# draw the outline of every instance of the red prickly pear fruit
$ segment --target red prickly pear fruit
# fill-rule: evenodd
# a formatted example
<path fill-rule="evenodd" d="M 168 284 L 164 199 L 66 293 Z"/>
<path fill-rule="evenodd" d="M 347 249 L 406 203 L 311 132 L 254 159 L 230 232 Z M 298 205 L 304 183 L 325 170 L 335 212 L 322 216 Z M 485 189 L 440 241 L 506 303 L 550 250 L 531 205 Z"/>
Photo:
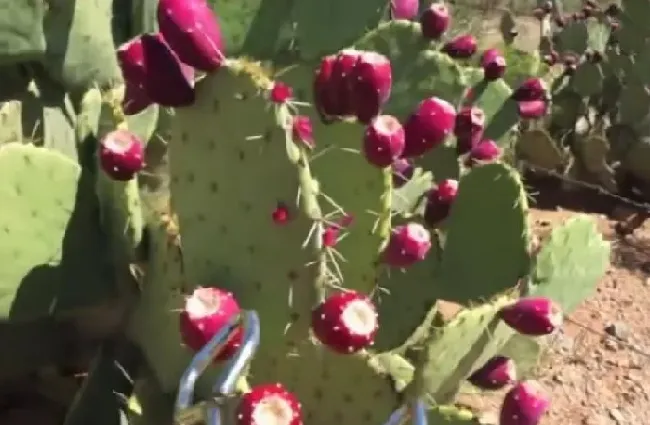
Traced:
<path fill-rule="evenodd" d="M 355 108 L 353 94 L 353 80 L 351 77 L 359 61 L 362 52 L 354 49 L 344 49 L 339 52 L 334 63 L 329 84 L 335 107 L 332 115 L 339 116 L 355 116 Z"/>
<path fill-rule="evenodd" d="M 362 123 L 367 124 L 373 118 L 379 114 L 383 106 L 390 97 L 392 82 L 392 70 L 390 60 L 384 55 L 374 52 L 363 51 L 359 56 L 358 62 L 354 68 L 350 77 L 352 86 L 352 102 L 357 119 Z"/>
<path fill-rule="evenodd" d="M 545 297 L 524 297 L 512 304 L 504 307 L 499 312 L 499 317 L 509 326 L 521 334 L 531 336 L 539 336 L 551 334 L 562 326 L 563 320 L 563 315 L 559 306 L 550 299 Z"/>
<path fill-rule="evenodd" d="M 419 9 L 419 0 L 391 0 L 390 4 L 391 8 L 391 18 L 395 20 L 410 20 L 416 17 L 418 13 Z"/>
<path fill-rule="evenodd" d="M 323 118 L 327 118 L 338 115 L 339 110 L 338 93 L 333 89 L 334 85 L 332 82 L 334 66 L 337 60 L 337 55 L 330 55 L 324 57 L 321 61 L 320 65 L 316 71 L 313 86 L 313 95 L 316 109 Z"/>
<path fill-rule="evenodd" d="M 405 268 L 425 259 L 431 247 L 431 237 L 430 232 L 419 223 L 412 222 L 407 224 L 398 226 L 392 230 L 388 244 L 382 254 L 383 262 L 393 267 Z"/>
<path fill-rule="evenodd" d="M 279 104 L 283 104 L 290 100 L 293 96 L 293 89 L 289 86 L 281 82 L 277 81 L 273 83 L 273 84 L 270 90 L 270 100 L 274 103 Z"/>
<path fill-rule="evenodd" d="M 296 396 L 288 391 L 279 383 L 274 384 L 264 384 L 255 386 L 248 392 L 242 396 L 237 406 L 235 414 L 237 425 L 303 425 L 301 405 Z"/>
<path fill-rule="evenodd" d="M 546 100 L 548 96 L 548 89 L 546 83 L 541 78 L 533 77 L 529 77 L 512 93 L 512 98 L 516 101 L 525 101 Z"/>
<path fill-rule="evenodd" d="M 494 81 L 503 77 L 505 73 L 507 64 L 503 55 L 496 49 L 488 49 L 483 54 L 481 58 L 481 66 L 484 72 L 484 79 L 487 81 Z"/>
<path fill-rule="evenodd" d="M 161 34 L 143 34 L 141 37 L 147 66 L 146 91 L 149 98 L 154 102 L 163 106 L 174 107 L 190 106 L 195 100 L 194 81 L 193 83 L 194 72 L 192 68 L 182 64 L 176 55 L 167 44 Z"/>
<path fill-rule="evenodd" d="M 458 181 L 453 179 L 446 179 L 442 181 L 428 192 L 425 206 L 424 217 L 426 224 L 433 228 L 437 227 L 442 221 L 448 217 L 452 205 L 457 196 L 458 190 Z"/>
<path fill-rule="evenodd" d="M 475 163 L 485 162 L 489 162 L 497 160 L 502 154 L 502 150 L 494 140 L 488 139 L 484 139 L 470 150 L 469 159 L 469 167 Z"/>
<path fill-rule="evenodd" d="M 393 186 L 396 188 L 400 188 L 410 180 L 414 173 L 415 168 L 413 164 L 410 160 L 403 158 L 398 158 L 391 164 L 393 181 Z"/>
<path fill-rule="evenodd" d="M 454 130 L 456 117 L 456 110 L 450 103 L 440 98 L 432 97 L 422 101 L 417 107 L 416 111 L 410 115 L 404 127 L 405 131 L 405 147 L 402 156 L 408 158 L 417 157 L 421 155 L 443 143 L 448 135 Z"/>
<path fill-rule="evenodd" d="M 375 307 L 371 300 L 365 295 L 354 291 L 341 291 L 330 296 L 312 311 L 312 329 L 317 339 L 324 345 L 338 353 L 344 354 L 355 353 L 373 344 L 378 328 L 378 315 Z"/>
<path fill-rule="evenodd" d="M 179 318 L 179 327 L 182 341 L 188 347 L 195 352 L 201 349 L 236 315 L 240 314 L 240 308 L 232 293 L 216 288 L 208 287 L 198 287 L 187 297 Z M 216 362 L 226 360 L 233 356 L 240 346 L 243 338 L 243 331 L 240 326 L 234 334 L 214 360 Z"/>
<path fill-rule="evenodd" d="M 143 88 L 145 84 L 147 76 L 147 67 L 145 61 L 145 53 L 141 37 L 137 37 L 122 44 L 117 50 L 117 57 L 125 82 L 128 84 Z"/>
<path fill-rule="evenodd" d="M 546 114 L 548 109 L 548 103 L 544 100 L 535 100 L 531 101 L 521 101 L 517 102 L 518 110 L 519 117 L 525 119 L 535 119 L 540 118 Z"/>
<path fill-rule="evenodd" d="M 329 248 L 334 247 L 338 243 L 341 230 L 346 228 L 351 225 L 355 218 L 351 215 L 346 214 L 334 223 L 327 226 L 324 230 L 322 236 L 322 242 L 324 246 Z"/>
<path fill-rule="evenodd" d="M 451 16 L 447 7 L 444 3 L 433 3 L 420 15 L 420 24 L 423 37 L 433 40 L 437 40 L 446 32 L 450 25 L 451 21 Z"/>
<path fill-rule="evenodd" d="M 517 379 L 516 366 L 513 360 L 505 356 L 498 355 L 493 357 L 471 375 L 468 379 L 472 385 L 485 390 L 495 390 L 500 389 L 513 382 Z"/>
<path fill-rule="evenodd" d="M 211 72 L 217 70 L 222 64 L 224 60 L 224 45 L 218 20 L 205 0 L 160 0 L 158 4 L 157 15 L 160 31 L 172 49 L 184 63 L 205 72 Z"/>
<path fill-rule="evenodd" d="M 405 142 L 405 134 L 404 129 L 398 119 L 390 115 L 379 115 L 372 120 L 365 130 L 363 142 L 363 152 L 366 159 L 369 163 L 380 168 L 384 168 L 389 166 L 403 153 Z"/>
<path fill-rule="evenodd" d="M 529 380 L 525 380 L 517 383 L 505 396 L 501 407 L 500 414 L 499 425 L 538 425 L 542 417 L 550 407 L 550 398 L 537 381 Z"/>
<path fill-rule="evenodd" d="M 272 213 L 272 219 L 275 224 L 280 225 L 284 225 L 291 221 L 292 217 L 291 211 L 286 204 L 282 202 L 278 202 L 275 207 Z"/>
<path fill-rule="evenodd" d="M 451 57 L 455 59 L 468 59 L 476 53 L 477 49 L 477 42 L 474 36 L 467 34 L 465 35 L 461 35 L 455 38 L 448 42 L 444 45 L 442 50 Z"/>
<path fill-rule="evenodd" d="M 463 107 L 458 113 L 455 120 L 455 125 L 454 132 L 457 140 L 457 153 L 460 155 L 467 153 L 482 140 L 485 127 L 485 114 L 481 108 L 475 106 L 471 107 Z"/>
<path fill-rule="evenodd" d="M 293 117 L 292 124 L 292 135 L 294 143 L 301 144 L 311 149 L 315 147 L 315 142 L 313 134 L 313 128 L 311 120 L 308 116 L 302 115 L 297 115 Z"/>
<path fill-rule="evenodd" d="M 154 103 L 149 98 L 144 87 L 139 86 L 126 82 L 125 87 L 124 98 L 122 104 L 124 113 L 128 116 L 138 114 Z"/>
<path fill-rule="evenodd" d="M 101 139 L 99 149 L 99 161 L 103 171 L 114 180 L 119 181 L 127 181 L 132 179 L 144 166 L 144 143 L 134 134 L 126 130 L 118 130 L 120 129 L 109 132 Z"/>

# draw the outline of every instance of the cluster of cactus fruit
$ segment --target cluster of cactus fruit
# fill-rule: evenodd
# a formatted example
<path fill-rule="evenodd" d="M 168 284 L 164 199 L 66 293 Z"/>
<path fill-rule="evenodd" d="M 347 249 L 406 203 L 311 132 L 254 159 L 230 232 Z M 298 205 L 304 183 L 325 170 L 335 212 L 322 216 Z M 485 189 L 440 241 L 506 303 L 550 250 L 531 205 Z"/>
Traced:
<path fill-rule="evenodd" d="M 538 125 L 525 128 L 519 145 L 522 157 L 537 166 L 563 173 L 577 180 L 595 183 L 614 193 L 624 193 L 627 197 L 636 192 L 647 198 L 650 175 L 644 164 L 648 149 L 646 141 L 649 129 L 646 124 L 648 99 L 646 62 L 647 50 L 644 25 L 639 21 L 641 14 L 650 10 L 648 1 L 625 1 L 604 6 L 592 1 L 585 1 L 580 11 L 568 14 L 563 11 L 561 0 L 541 1 L 534 13 L 541 23 L 541 38 L 539 50 L 543 60 L 550 68 L 544 78 L 548 81 L 553 100 L 552 112 Z"/>
<path fill-rule="evenodd" d="M 3 306 L 6 320 L 32 319 L 53 313 L 43 311 L 43 296 L 35 296 L 28 310 L 16 310 L 30 295 L 20 290 L 37 266 L 53 264 L 58 271 L 55 314 L 70 314 L 102 304 L 111 283 L 122 280 L 126 271 L 138 270 L 139 292 L 129 310 L 126 334 L 141 350 L 150 373 L 140 377 L 134 391 L 143 412 L 128 414 L 133 424 L 169 423 L 163 395 L 177 391 L 178 381 L 194 353 L 204 347 L 243 308 L 259 312 L 262 330 L 259 350 L 238 384 L 237 407 L 227 423 L 266 425 L 384 423 L 394 410 L 425 401 L 430 424 L 476 424 L 479 414 L 454 403 L 467 382 L 480 391 L 509 388 L 501 409 L 499 425 L 537 425 L 551 403 L 537 382 L 515 374 L 515 364 L 539 353 L 519 349 L 522 343 L 535 347 L 561 327 L 562 317 L 593 291 L 608 262 L 609 249 L 588 217 L 574 217 L 541 241 L 535 241 L 528 223 L 528 197 L 518 173 L 502 159 L 517 141 L 519 124 L 544 117 L 552 103 L 543 79 L 530 75 L 513 91 L 504 80 L 507 59 L 495 48 L 481 53 L 478 66 L 472 66 L 478 43 L 470 34 L 444 40 L 452 18 L 445 4 L 436 2 L 420 11 L 397 0 L 389 8 L 396 19 L 382 22 L 383 1 L 365 1 L 351 15 L 366 16 L 356 24 L 357 34 L 365 33 L 370 15 L 376 27 L 351 45 L 334 36 L 326 42 L 311 31 L 319 28 L 319 2 L 302 2 L 296 11 L 299 58 L 277 73 L 282 61 L 259 63 L 250 58 L 274 31 L 259 35 L 231 50 L 214 11 L 205 0 L 158 0 L 155 10 L 159 30 L 135 34 L 117 48 L 115 59 L 124 81 L 82 91 L 73 137 L 80 152 L 90 144 L 93 161 L 79 154 L 75 161 L 58 151 L 59 146 L 35 147 L 12 142 L 0 147 L 0 172 L 10 208 L 0 213 L 0 227 L 16 234 L 0 243 L 0 250 L 18 260 L 0 276 L 10 302 Z M 81 232 L 83 240 L 95 238 L 108 247 L 109 281 L 83 273 L 90 248 L 82 244 L 60 252 L 70 236 L 84 191 L 91 191 L 100 213 L 83 217 L 102 227 Z M 163 131 L 168 155 L 169 198 L 159 194 L 155 204 L 139 185 L 149 165 L 148 146 Z M 239 328 L 198 384 L 196 395 L 208 399 L 215 372 L 241 347 L 244 332 Z M 79 397 L 97 413 L 99 400 L 91 395 Z M 239 28 L 223 11 L 224 28 Z M 35 224 L 31 229 L 15 225 L 24 218 Z M 52 195 L 42 196 L 42 185 L 53 185 Z M 43 243 L 32 253 L 31 237 Z M 265 5 L 245 12 L 261 15 Z M 275 13 L 264 9 L 271 27 Z M 86 174 L 93 180 L 89 187 L 81 183 Z"/>

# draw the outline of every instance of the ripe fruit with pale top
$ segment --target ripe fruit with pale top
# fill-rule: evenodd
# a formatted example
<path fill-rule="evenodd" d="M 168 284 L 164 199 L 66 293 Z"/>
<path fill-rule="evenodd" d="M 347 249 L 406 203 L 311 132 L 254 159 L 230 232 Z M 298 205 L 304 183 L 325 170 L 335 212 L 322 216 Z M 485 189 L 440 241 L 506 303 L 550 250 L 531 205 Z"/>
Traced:
<path fill-rule="evenodd" d="M 132 179 L 144 166 L 144 143 L 134 134 L 126 130 L 119 129 L 110 132 L 103 137 L 100 142 L 99 153 L 99 159 L 100 165 L 103 171 L 114 180 L 121 181 L 127 181 Z"/>
<path fill-rule="evenodd" d="M 235 414 L 237 425 L 302 425 L 302 418 L 301 405 L 296 396 L 285 389 L 283 385 L 279 383 L 273 384 L 264 384 L 255 386 L 248 392 L 242 396 L 238 404 Z"/>
<path fill-rule="evenodd" d="M 525 297 L 518 300 L 512 304 L 504 307 L 499 312 L 499 317 L 508 325 L 519 333 L 530 336 L 539 336 L 551 334 L 562 326 L 563 320 L 563 314 L 559 306 L 550 299 L 546 297 Z"/>
<path fill-rule="evenodd" d="M 341 291 L 330 296 L 312 311 L 312 329 L 316 337 L 322 344 L 339 353 L 353 353 L 372 345 L 378 329 L 378 315 L 375 307 L 371 300 L 365 295 L 354 291 Z"/>
<path fill-rule="evenodd" d="M 202 348 L 236 315 L 240 314 L 240 308 L 232 293 L 217 288 L 207 287 L 198 287 L 187 297 L 179 318 L 180 333 L 183 343 L 194 351 L 198 351 Z M 226 360 L 233 356 L 240 346 L 243 338 L 243 331 L 240 326 L 234 333 L 233 337 L 227 342 L 222 350 L 215 358 L 215 362 Z"/>
<path fill-rule="evenodd" d="M 500 414 L 499 425 L 538 425 L 542 417 L 546 412 L 550 406 L 550 401 L 549 397 L 542 388 L 537 381 L 529 380 L 525 380 L 517 383 L 505 396 L 501 407 Z"/>
<path fill-rule="evenodd" d="M 415 222 L 411 222 L 404 225 L 397 226 L 392 230 L 388 244 L 382 254 L 383 262 L 393 267 L 398 267 L 402 268 L 410 266 L 425 259 L 431 247 L 431 236 L 429 231 L 420 224 Z"/>
<path fill-rule="evenodd" d="M 364 134 L 363 145 L 363 152 L 366 159 L 369 163 L 380 168 L 388 167 L 396 160 L 400 157 L 404 149 L 405 141 L 405 132 L 400 122 L 395 117 L 388 115 L 381 115 L 374 118 L 367 127 Z"/>

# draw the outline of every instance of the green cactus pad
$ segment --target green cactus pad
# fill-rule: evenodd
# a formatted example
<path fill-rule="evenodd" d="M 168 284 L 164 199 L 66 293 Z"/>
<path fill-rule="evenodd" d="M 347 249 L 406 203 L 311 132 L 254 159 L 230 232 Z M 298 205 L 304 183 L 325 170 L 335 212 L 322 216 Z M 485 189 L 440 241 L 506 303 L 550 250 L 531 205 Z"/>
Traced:
<path fill-rule="evenodd" d="M 112 7 L 112 0 L 80 1 L 55 0 L 51 2 L 49 10 L 44 22 L 45 34 L 48 41 L 46 55 L 46 68 L 48 73 L 69 91 L 82 90 L 89 88 L 95 83 L 103 86 L 117 82 L 122 80 L 121 72 L 117 63 L 111 25 Z"/>
<path fill-rule="evenodd" d="M 395 378 L 406 375 L 406 379 L 410 380 L 413 368 L 401 357 L 393 355 L 388 358 L 364 358 L 354 355 L 343 355 L 333 354 L 325 348 L 317 346 L 309 346 L 301 349 L 300 355 L 290 356 L 278 363 L 269 365 L 267 369 L 253 374 L 252 379 L 258 382 L 281 379 L 288 389 L 296 394 L 302 404 L 304 423 L 322 425 L 335 423 L 375 425 L 383 423 L 399 405 L 400 401 L 393 382 Z"/>
<path fill-rule="evenodd" d="M 0 272 L 0 316 L 7 319 L 31 319 L 47 315 L 72 313 L 78 308 L 89 307 L 111 301 L 116 294 L 112 278 L 113 274 L 107 261 L 106 254 L 95 214 L 96 206 L 90 182 L 75 163 L 58 153 L 29 145 L 7 144 L 0 148 L 1 199 L 12 208 L 0 209 L 0 228 L 4 234 L 0 248 L 0 252 L 7 262 Z"/>
<path fill-rule="evenodd" d="M 537 256 L 534 271 L 532 275 L 532 293 L 538 296 L 545 296 L 553 299 L 561 306 L 566 313 L 572 312 L 580 303 L 594 292 L 599 281 L 603 276 L 609 264 L 610 244 L 604 240 L 597 228 L 595 221 L 587 216 L 581 215 L 570 219 L 560 227 L 553 230 L 549 238 Z"/>
<path fill-rule="evenodd" d="M 471 92 L 470 98 L 473 104 L 480 107 L 484 112 L 486 116 L 486 125 L 484 137 L 495 140 L 501 146 L 508 146 L 511 140 L 513 127 L 519 122 L 518 108 L 516 102 L 511 99 L 512 90 L 503 79 L 488 83 L 483 80 L 483 73 L 482 69 L 472 68 L 465 68 L 463 71 L 466 76 Z"/>
<path fill-rule="evenodd" d="M 358 0 L 354 2 L 343 0 L 332 0 L 325 2 L 316 0 L 295 1 L 291 15 L 296 22 L 296 34 L 300 49 L 301 58 L 308 60 L 319 59 L 322 55 L 332 53 L 338 50 L 354 40 L 357 36 L 369 28 L 375 28 L 379 22 L 386 7 L 386 2 L 382 0 Z"/>
<path fill-rule="evenodd" d="M 525 275 L 529 266 L 528 248 L 529 234 L 527 219 L 527 197 L 522 183 L 515 170 L 504 164 L 487 164 L 473 169 L 460 180 L 458 195 L 452 207 L 447 224 L 447 234 L 441 261 L 441 267 L 436 282 L 440 286 L 441 298 L 463 304 L 469 302 L 487 298 L 497 293 L 515 286 L 519 278 Z"/>
<path fill-rule="evenodd" d="M 439 405 L 431 407 L 427 414 L 429 424 L 436 425 L 478 425 L 481 423 L 478 417 L 472 412 L 470 410 L 452 405 Z"/>
<path fill-rule="evenodd" d="M 420 24 L 399 20 L 382 24 L 355 43 L 354 47 L 358 49 L 376 51 L 388 57 L 391 61 L 393 81 L 391 97 L 385 108 L 385 112 L 396 116 L 401 119 L 406 118 L 414 109 L 420 101 L 431 96 L 436 96 L 444 99 L 456 105 L 463 94 L 468 82 L 460 66 L 446 54 L 430 49 L 430 43 L 422 36 Z"/>
<path fill-rule="evenodd" d="M 500 308 L 512 302 L 513 298 L 509 296 L 503 296 L 483 305 L 463 310 L 443 327 L 435 327 L 430 329 L 423 348 L 415 363 L 416 373 L 413 383 L 416 387 L 413 391 L 426 393 L 429 397 L 437 403 L 447 403 L 452 401 L 462 381 L 468 377 L 473 371 L 499 352 L 514 332 L 496 316 Z"/>
<path fill-rule="evenodd" d="M 0 8 L 3 12 L 0 19 L 0 37 L 3 41 L 0 51 L 0 65 L 6 65 L 40 60 L 45 52 L 46 42 L 43 30 L 43 22 L 46 12 L 46 2 L 37 1 L 16 3 L 12 0 L 1 0 Z"/>
<path fill-rule="evenodd" d="M 562 166 L 566 160 L 566 156 L 555 141 L 545 130 L 537 129 L 527 131 L 519 137 L 516 147 L 518 153 L 521 157 L 535 166 L 552 170 Z"/>
<path fill-rule="evenodd" d="M 173 233 L 172 223 L 167 219 L 163 220 L 159 217 L 157 222 L 150 223 L 149 228 L 150 255 L 145 279 L 141 286 L 141 292 L 127 328 L 127 334 L 141 349 L 162 390 L 166 392 L 175 391 L 184 369 L 188 366 L 193 354 L 189 349 L 183 346 L 179 330 L 179 315 L 184 303 L 184 294 L 190 291 L 183 275 L 183 256 L 177 239 Z M 216 376 L 213 370 L 198 382 L 201 387 L 197 393 L 205 394 L 209 391 L 211 380 Z"/>
<path fill-rule="evenodd" d="M 530 52 L 520 50 L 512 46 L 506 46 L 503 50 L 503 54 L 507 64 L 506 72 L 504 76 L 504 79 L 507 84 L 514 87 L 522 83 L 524 79 L 528 77 L 540 75 L 540 71 L 542 66 L 540 55 L 538 50 Z"/>

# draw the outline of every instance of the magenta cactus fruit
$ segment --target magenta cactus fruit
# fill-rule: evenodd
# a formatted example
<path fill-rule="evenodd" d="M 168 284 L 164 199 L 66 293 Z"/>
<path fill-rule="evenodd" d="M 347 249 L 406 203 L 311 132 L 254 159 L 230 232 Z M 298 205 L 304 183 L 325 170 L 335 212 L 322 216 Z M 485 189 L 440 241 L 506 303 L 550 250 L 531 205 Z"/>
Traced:
<path fill-rule="evenodd" d="M 423 37 L 433 40 L 437 40 L 446 32 L 450 25 L 451 21 L 451 16 L 447 7 L 444 3 L 433 3 L 421 14 L 420 19 L 421 30 Z"/>
<path fill-rule="evenodd" d="M 503 77 L 505 73 L 507 64 L 504 56 L 496 49 L 488 49 L 483 54 L 481 58 L 481 66 L 484 72 L 484 79 L 487 81 L 494 81 Z"/>
<path fill-rule="evenodd" d="M 409 20 L 413 19 L 418 15 L 419 7 L 419 0 L 391 0 L 390 4 L 391 8 L 391 18 L 398 20 Z"/>
<path fill-rule="evenodd" d="M 495 390 L 500 389 L 513 382 L 517 379 L 516 366 L 513 360 L 505 356 L 498 355 L 493 357 L 471 375 L 468 379 L 472 385 L 485 390 Z"/>
<path fill-rule="evenodd" d="M 283 202 L 278 202 L 275 206 L 271 214 L 273 222 L 277 225 L 284 225 L 290 222 L 293 218 L 292 212 L 288 206 Z"/>
<path fill-rule="evenodd" d="M 179 317 L 179 326 L 181 338 L 184 344 L 195 352 L 203 348 L 219 331 L 223 329 L 234 316 L 240 314 L 240 308 L 232 293 L 216 288 L 208 287 L 197 287 L 185 300 L 184 306 Z M 233 356 L 240 346 L 243 338 L 243 331 L 240 326 L 215 358 L 215 362 L 226 360 Z"/>
<path fill-rule="evenodd" d="M 499 317 L 509 326 L 518 332 L 525 335 L 532 336 L 539 336 L 551 334 L 562 326 L 563 320 L 563 314 L 559 306 L 550 299 L 546 297 L 524 297 L 512 304 L 504 307 L 499 312 Z"/>
<path fill-rule="evenodd" d="M 140 112 L 152 104 L 152 102 L 146 92 L 147 70 L 145 62 L 145 53 L 141 37 L 137 37 L 121 45 L 117 50 L 117 57 L 125 82 L 125 91 L 123 104 L 123 108 L 126 115 L 132 115 Z"/>
<path fill-rule="evenodd" d="M 110 132 L 101 139 L 98 154 L 100 166 L 105 173 L 114 180 L 119 181 L 127 181 L 132 179 L 144 166 L 144 143 L 134 134 L 126 130 L 119 129 Z"/>
<path fill-rule="evenodd" d="M 312 311 L 312 330 L 317 339 L 324 345 L 336 352 L 343 354 L 355 353 L 373 344 L 378 328 L 378 315 L 375 307 L 371 300 L 365 295 L 354 291 L 341 291 L 330 296 Z"/>
<path fill-rule="evenodd" d="M 158 4 L 157 15 L 160 31 L 170 46 L 178 56 L 183 63 L 205 72 L 216 71 L 222 64 L 224 60 L 224 45 L 218 20 L 205 0 L 160 0 Z"/>
<path fill-rule="evenodd" d="M 541 78 L 535 77 L 529 77 L 513 92 L 512 97 L 517 102 L 525 101 L 548 100 L 548 89 L 546 83 Z"/>
<path fill-rule="evenodd" d="M 145 62 L 148 70 L 146 80 L 146 92 L 150 100 L 163 106 L 174 107 L 188 106 L 194 103 L 195 99 L 194 84 L 194 70 L 181 62 L 165 41 L 161 34 L 143 34 L 141 38 L 144 51 Z"/>
<path fill-rule="evenodd" d="M 146 91 L 146 88 L 125 82 L 125 87 L 124 98 L 122 104 L 124 114 L 128 116 L 137 114 L 141 112 L 149 106 L 153 104 Z"/>
<path fill-rule="evenodd" d="M 363 141 L 363 153 L 367 161 L 371 164 L 381 168 L 390 166 L 403 152 L 405 143 L 405 132 L 400 122 L 395 117 L 388 115 L 379 115 L 372 120 L 365 130 Z"/>
<path fill-rule="evenodd" d="M 396 188 L 400 188 L 410 180 L 414 173 L 415 169 L 413 162 L 405 158 L 397 158 L 391 165 L 393 180 L 393 186 Z"/>
<path fill-rule="evenodd" d="M 455 108 L 449 102 L 437 97 L 432 97 L 422 101 L 417 107 L 414 113 L 409 116 L 405 125 L 405 148 L 403 153 L 403 157 L 410 158 L 420 156 L 432 149 L 443 143 L 447 137 L 455 129 L 456 112 Z"/>
<path fill-rule="evenodd" d="M 388 100 L 390 96 L 392 83 L 392 69 L 390 61 L 387 57 L 376 52 L 368 51 L 362 51 L 350 77 L 352 86 L 352 102 L 355 114 L 358 120 L 365 124 L 369 123 L 371 119 L 379 114 L 383 106 Z"/>
<path fill-rule="evenodd" d="M 235 416 L 237 425 L 303 425 L 301 405 L 296 396 L 285 389 L 283 385 L 279 383 L 273 384 L 267 384 L 257 385 L 251 388 L 250 391 L 243 395 L 240 399 L 235 412 Z"/>
<path fill-rule="evenodd" d="M 293 96 L 293 89 L 285 83 L 279 81 L 275 81 L 269 91 L 269 97 L 272 102 L 278 104 L 283 104 L 290 100 Z"/>
<path fill-rule="evenodd" d="M 529 380 L 519 382 L 505 395 L 500 412 L 499 425 L 538 425 L 542 417 L 548 410 L 550 406 L 550 398 L 537 381 Z"/>
<path fill-rule="evenodd" d="M 333 90 L 332 78 L 334 67 L 337 60 L 337 55 L 328 55 L 323 58 L 317 70 L 316 70 L 312 88 L 315 106 L 322 118 L 327 118 L 337 116 L 340 109 L 338 99 L 338 93 Z"/>
<path fill-rule="evenodd" d="M 481 108 L 474 106 L 469 106 L 461 108 L 456 117 L 454 131 L 456 138 L 457 146 L 457 154 L 464 154 L 468 152 L 481 141 L 484 133 L 486 119 L 485 114 Z"/>
<path fill-rule="evenodd" d="M 353 94 L 353 81 L 351 77 L 359 61 L 361 55 L 361 51 L 352 49 L 345 49 L 340 51 L 336 57 L 332 71 L 329 87 L 335 100 L 337 107 L 333 115 L 340 116 L 355 116 L 355 108 Z"/>
<path fill-rule="evenodd" d="M 293 141 L 298 144 L 301 144 L 311 149 L 315 147 L 315 142 L 313 134 L 313 128 L 311 120 L 308 116 L 302 115 L 293 116 L 292 123 L 292 133 Z"/>
<path fill-rule="evenodd" d="M 424 214 L 424 219 L 427 225 L 434 228 L 438 226 L 442 221 L 448 217 L 451 207 L 457 196 L 458 192 L 458 181 L 453 179 L 445 179 L 427 193 L 427 197 Z"/>
<path fill-rule="evenodd" d="M 545 100 L 532 100 L 528 101 L 521 101 L 517 102 L 518 112 L 520 118 L 527 119 L 535 119 L 540 118 L 546 115 L 548 110 L 548 102 Z"/>
<path fill-rule="evenodd" d="M 477 49 L 477 42 L 474 36 L 468 34 L 464 35 L 460 35 L 446 43 L 441 49 L 451 57 L 455 59 L 468 59 L 476 53 Z"/>
<path fill-rule="evenodd" d="M 502 150 L 494 140 L 488 139 L 484 139 L 470 150 L 469 159 L 469 164 L 470 166 L 475 163 L 485 162 L 489 162 L 497 160 L 502 154 Z"/>
<path fill-rule="evenodd" d="M 415 222 L 411 222 L 404 225 L 398 226 L 392 229 L 389 241 L 382 255 L 383 262 L 393 267 L 405 268 L 410 266 L 425 259 L 432 245 L 430 232 L 420 224 Z"/>

